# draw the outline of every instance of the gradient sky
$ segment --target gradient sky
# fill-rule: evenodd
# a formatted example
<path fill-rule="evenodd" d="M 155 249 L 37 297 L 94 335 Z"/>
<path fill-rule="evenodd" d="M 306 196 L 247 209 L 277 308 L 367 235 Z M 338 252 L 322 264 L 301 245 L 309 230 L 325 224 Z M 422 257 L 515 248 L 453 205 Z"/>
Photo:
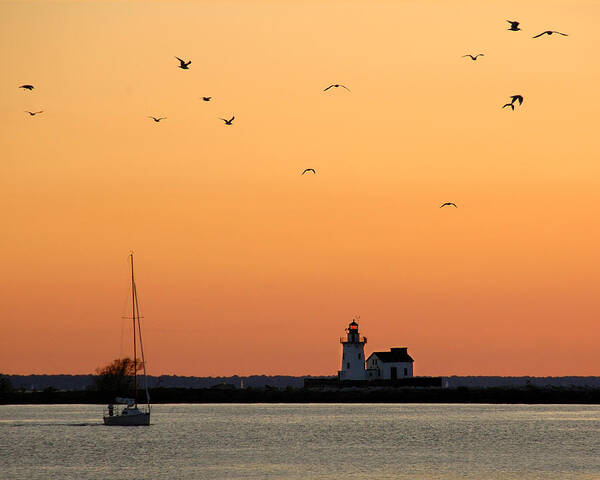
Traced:
<path fill-rule="evenodd" d="M 134 249 L 149 373 L 185 375 L 334 374 L 340 366 L 339 337 L 354 315 L 360 315 L 361 332 L 368 337 L 367 352 L 406 345 L 415 359 L 415 375 L 600 375 L 600 225 L 600 64 L 598 60 L 600 2 L 590 0 L 498 1 L 387 0 L 43 1 L 0 1 L 0 209 L 3 229 L 0 238 L 0 373 L 88 373 L 130 350 L 126 314 L 129 251 Z M 526 101 L 513 112 L 499 108 L 517 92 Z M 569 37 L 530 38 L 548 28 L 567 32 Z M 178 68 L 174 55 L 193 60 L 188 72 Z M 521 21 L 523 32 L 508 32 L 506 19 Z M 352 91 L 322 89 L 337 82 L 346 84 Z M 474 62 L 460 55 L 482 52 L 486 55 Z M 16 88 L 25 82 L 37 86 L 32 93 Z M 217 118 L 237 116 L 230 128 Z M 299 175 L 309 166 L 317 170 L 317 176 Z M 147 115 L 169 117 L 157 125 Z M 34 118 L 23 110 L 45 110 Z M 449 200 L 460 208 L 438 208 Z"/>

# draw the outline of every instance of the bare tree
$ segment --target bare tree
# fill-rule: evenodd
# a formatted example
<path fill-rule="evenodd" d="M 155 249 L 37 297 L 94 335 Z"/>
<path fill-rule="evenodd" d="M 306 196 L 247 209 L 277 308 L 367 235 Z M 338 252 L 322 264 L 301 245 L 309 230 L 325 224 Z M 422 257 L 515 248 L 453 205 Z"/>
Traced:
<path fill-rule="evenodd" d="M 96 389 L 102 392 L 121 395 L 126 395 L 132 393 L 134 389 L 134 361 L 130 358 L 126 357 L 121 359 L 116 359 L 106 366 L 97 368 L 94 381 Z M 139 371 L 143 369 L 142 361 L 137 360 L 137 370 Z"/>

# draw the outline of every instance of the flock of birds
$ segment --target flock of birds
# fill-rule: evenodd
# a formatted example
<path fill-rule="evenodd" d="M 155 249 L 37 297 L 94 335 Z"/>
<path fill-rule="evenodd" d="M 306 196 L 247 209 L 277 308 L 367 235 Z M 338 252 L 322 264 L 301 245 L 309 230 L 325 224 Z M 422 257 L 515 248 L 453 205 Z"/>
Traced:
<path fill-rule="evenodd" d="M 522 95 L 518 94 L 508 97 L 512 100 L 508 103 L 504 104 L 502 108 L 510 107 L 513 112 L 515 109 L 515 103 L 521 106 L 524 100 Z M 533 39 L 546 35 L 550 36 L 556 34 L 563 36 L 569 35 L 555 30 L 546 30 L 532 37 Z M 175 56 L 180 63 L 177 68 L 188 70 L 192 62 L 191 59 L 187 61 L 179 57 Z M 521 31 L 520 22 L 516 21 L 506 20 L 510 25 L 508 31 Z M 342 88 L 350 92 L 352 91 L 346 86 L 342 84 L 331 84 L 323 90 L 325 92 L 333 88 Z M 468 54 L 462 56 L 469 57 L 472 61 L 476 61 L 480 57 L 486 56 L 483 53 L 474 54 Z M 236 116 L 232 116 L 230 119 L 222 118 L 218 118 L 224 122 L 226 126 L 231 126 Z M 316 170 L 313 168 L 307 168 L 302 171 L 301 175 L 309 173 L 316 175 Z M 30 91 L 34 90 L 34 85 L 28 84 L 24 84 L 18 87 Z M 44 112 L 43 110 L 37 111 L 31 111 L 25 110 L 26 113 L 33 117 Z M 162 117 L 149 116 L 154 122 L 158 123 L 168 118 Z M 445 202 L 439 208 L 450 206 L 458 208 L 456 204 L 452 202 Z M 203 96 L 201 100 L 208 102 L 212 100 L 212 96 Z"/>
<path fill-rule="evenodd" d="M 510 96 L 511 100 L 509 103 L 504 104 L 502 108 L 510 107 L 513 112 L 515 109 L 515 102 L 518 102 L 518 105 L 521 106 L 524 100 L 522 95 L 517 94 Z M 555 30 L 546 30 L 532 37 L 533 39 L 538 38 L 544 35 L 552 36 L 552 34 L 556 34 L 564 36 L 568 36 L 569 35 Z M 509 20 L 505 20 L 510 24 L 509 31 L 521 31 L 521 28 L 519 28 L 520 22 Z M 470 57 L 472 61 L 476 61 L 479 56 L 486 56 L 482 53 L 474 54 L 468 54 L 462 56 L 464 57 Z"/>
<path fill-rule="evenodd" d="M 568 34 L 567 34 L 552 30 L 547 30 L 545 31 L 532 37 L 533 38 L 537 38 L 542 36 L 543 35 L 548 34 L 546 35 L 551 35 L 555 33 L 564 36 L 568 36 Z M 507 20 L 507 21 L 510 25 L 509 29 L 507 30 L 514 31 L 520 31 L 521 29 L 519 28 L 520 22 L 516 21 Z"/>

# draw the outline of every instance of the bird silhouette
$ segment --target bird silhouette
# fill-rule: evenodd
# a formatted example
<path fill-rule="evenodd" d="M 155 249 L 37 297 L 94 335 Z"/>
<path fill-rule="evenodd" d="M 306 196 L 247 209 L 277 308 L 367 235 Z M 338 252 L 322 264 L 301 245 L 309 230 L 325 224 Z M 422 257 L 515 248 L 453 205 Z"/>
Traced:
<path fill-rule="evenodd" d="M 34 112 L 30 111 L 26 111 L 26 113 L 27 113 L 31 116 L 35 116 L 35 115 L 43 113 L 43 111 L 38 111 Z"/>
<path fill-rule="evenodd" d="M 19 88 L 25 89 L 30 91 L 34 89 L 34 86 L 29 84 L 23 84 L 25 85 L 21 85 Z"/>
<path fill-rule="evenodd" d="M 345 86 L 346 85 L 338 84 L 331 84 L 331 85 L 324 89 L 323 91 L 326 91 L 332 88 L 337 88 L 341 87 L 349 91 L 350 93 L 350 89 Z"/>
<path fill-rule="evenodd" d="M 189 69 L 188 67 L 192 62 L 190 61 L 186 62 L 186 61 L 178 57 L 174 57 L 179 60 L 180 64 L 178 67 L 182 69 Z"/>
<path fill-rule="evenodd" d="M 507 20 L 507 22 L 511 24 L 509 29 L 507 30 L 513 31 L 517 31 L 522 30 L 517 26 L 521 23 L 520 22 Z"/>
<path fill-rule="evenodd" d="M 305 173 L 312 172 L 313 174 L 317 174 L 316 173 L 315 169 L 311 168 L 307 168 L 306 170 L 305 168 L 301 175 L 304 175 Z"/>
<path fill-rule="evenodd" d="M 455 203 L 451 202 L 448 202 L 444 203 L 439 207 L 442 208 L 446 206 L 455 206 L 453 207 L 457 208 L 457 205 Z"/>
<path fill-rule="evenodd" d="M 512 104 L 516 101 L 518 101 L 519 105 L 522 105 L 523 101 L 523 96 L 519 95 L 513 95 L 509 98 L 513 99 L 511 100 L 511 104 Z"/>
<path fill-rule="evenodd" d="M 545 31 L 531 38 L 537 38 L 542 36 L 543 35 L 548 34 L 546 35 L 551 35 L 554 33 L 564 36 L 568 36 L 568 34 L 565 34 L 557 31 L 553 31 L 547 30 L 549 31 Z"/>
<path fill-rule="evenodd" d="M 147 118 L 150 118 L 154 120 L 154 122 L 158 122 L 157 123 L 161 121 L 162 120 L 166 119 L 168 117 L 158 117 L 150 116 Z"/>
<path fill-rule="evenodd" d="M 466 55 L 463 55 L 463 57 L 470 57 L 473 61 L 477 60 L 477 57 L 482 56 L 484 56 L 483 52 L 475 55 L 468 54 Z"/>
<path fill-rule="evenodd" d="M 203 96 L 202 99 L 203 101 L 208 102 L 213 98 L 211 97 L 207 97 Z"/>
<path fill-rule="evenodd" d="M 224 118 L 219 118 L 225 122 L 225 125 L 232 125 L 232 123 L 235 118 L 235 116 L 232 116 L 231 119 L 228 120 Z"/>
<path fill-rule="evenodd" d="M 523 96 L 519 95 L 513 95 L 509 98 L 511 98 L 511 102 L 510 103 L 506 103 L 502 108 L 508 107 L 509 105 L 514 112 L 514 106 L 515 102 L 518 102 L 521 106 L 523 102 Z"/>

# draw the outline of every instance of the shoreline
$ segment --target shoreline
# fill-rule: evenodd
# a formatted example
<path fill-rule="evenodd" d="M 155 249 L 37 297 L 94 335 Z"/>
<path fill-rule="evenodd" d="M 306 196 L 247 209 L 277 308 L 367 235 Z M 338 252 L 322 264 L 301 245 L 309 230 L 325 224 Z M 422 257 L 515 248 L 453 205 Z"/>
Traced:
<path fill-rule="evenodd" d="M 398 403 L 529 404 L 584 404 L 595 405 L 600 404 L 600 388 L 572 387 L 543 387 L 528 386 L 520 388 L 501 388 L 497 387 L 479 388 L 460 387 L 456 388 L 357 388 L 325 389 L 291 388 L 280 389 L 274 388 L 255 389 L 207 388 L 196 389 L 186 388 L 156 388 L 150 390 L 151 404 L 169 404 L 186 403 L 190 404 L 225 403 L 352 403 Z M 62 391 L 49 388 L 42 391 L 16 391 L 4 393 L 0 396 L 0 405 L 91 404 L 101 405 L 111 403 L 116 395 L 109 393 L 90 390 Z"/>

